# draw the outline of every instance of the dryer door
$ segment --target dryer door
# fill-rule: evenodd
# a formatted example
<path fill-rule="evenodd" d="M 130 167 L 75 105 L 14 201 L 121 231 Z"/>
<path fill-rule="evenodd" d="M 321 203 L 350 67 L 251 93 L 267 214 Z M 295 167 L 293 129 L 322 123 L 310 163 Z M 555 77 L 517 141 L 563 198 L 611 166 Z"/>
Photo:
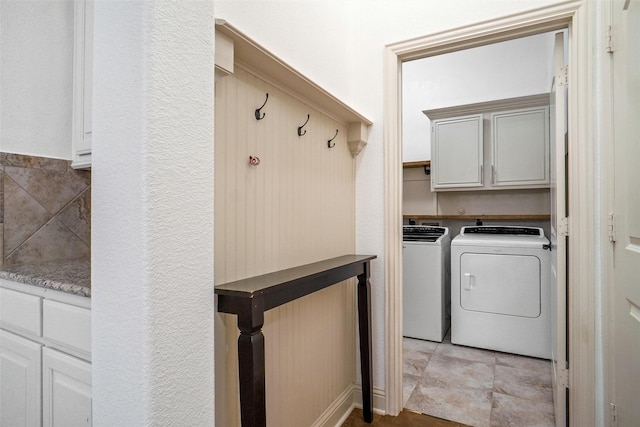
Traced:
<path fill-rule="evenodd" d="M 464 310 L 533 318 L 540 316 L 541 312 L 541 262 L 538 257 L 530 255 L 489 254 L 479 253 L 463 253 L 460 259 L 461 268 L 460 275 L 460 304 Z"/>

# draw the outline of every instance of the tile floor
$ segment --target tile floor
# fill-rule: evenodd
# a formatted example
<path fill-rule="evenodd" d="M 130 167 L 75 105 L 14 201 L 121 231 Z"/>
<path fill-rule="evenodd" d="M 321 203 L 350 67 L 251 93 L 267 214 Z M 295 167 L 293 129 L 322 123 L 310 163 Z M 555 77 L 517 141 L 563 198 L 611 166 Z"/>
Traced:
<path fill-rule="evenodd" d="M 540 427 L 555 426 L 552 393 L 552 367 L 550 361 L 498 352 L 455 345 L 451 344 L 449 335 L 442 343 L 403 338 L 403 369 L 404 407 L 409 410 L 477 427 L 512 426 Z"/>

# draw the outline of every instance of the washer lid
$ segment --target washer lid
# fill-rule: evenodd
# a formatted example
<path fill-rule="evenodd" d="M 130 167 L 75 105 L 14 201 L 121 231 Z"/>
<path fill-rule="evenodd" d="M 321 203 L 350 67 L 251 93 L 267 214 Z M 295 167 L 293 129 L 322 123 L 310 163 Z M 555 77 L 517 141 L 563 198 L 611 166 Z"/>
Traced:
<path fill-rule="evenodd" d="M 448 235 L 448 227 L 412 225 L 405 225 L 403 228 L 403 241 L 431 242 L 435 242 L 443 236 Z"/>

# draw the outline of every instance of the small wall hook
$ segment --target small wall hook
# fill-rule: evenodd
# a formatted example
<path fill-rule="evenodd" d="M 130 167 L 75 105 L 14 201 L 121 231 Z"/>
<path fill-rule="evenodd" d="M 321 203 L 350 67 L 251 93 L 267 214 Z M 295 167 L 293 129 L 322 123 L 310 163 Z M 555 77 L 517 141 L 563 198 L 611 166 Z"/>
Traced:
<path fill-rule="evenodd" d="M 297 130 L 298 136 L 302 136 L 302 135 L 306 134 L 306 130 L 305 129 L 303 133 L 302 131 L 303 127 L 309 122 L 310 117 L 309 113 L 307 116 L 307 120 L 301 125 L 297 128 Z"/>
<path fill-rule="evenodd" d="M 266 94 L 266 98 L 264 102 L 261 107 L 255 110 L 255 116 L 256 120 L 261 120 L 265 117 L 266 113 L 262 113 L 261 115 L 261 111 L 267 103 L 269 94 L 267 92 Z"/>
<path fill-rule="evenodd" d="M 331 142 L 337 137 L 338 133 L 338 129 L 336 129 L 336 133 L 335 134 L 332 138 L 327 141 L 328 148 L 333 148 L 335 145 L 335 143 Z"/>
<path fill-rule="evenodd" d="M 249 165 L 254 166 L 258 166 L 260 163 L 260 159 L 257 157 L 253 156 L 249 156 Z"/>

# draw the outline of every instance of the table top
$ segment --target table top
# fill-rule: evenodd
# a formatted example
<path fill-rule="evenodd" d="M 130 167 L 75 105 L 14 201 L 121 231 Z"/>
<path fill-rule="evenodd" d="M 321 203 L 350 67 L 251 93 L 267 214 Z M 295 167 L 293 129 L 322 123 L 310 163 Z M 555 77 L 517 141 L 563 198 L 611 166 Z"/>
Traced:
<path fill-rule="evenodd" d="M 222 284 L 215 286 L 215 293 L 219 295 L 225 295 L 239 297 L 250 297 L 257 293 L 266 293 L 277 290 L 277 288 L 298 282 L 312 280 L 316 277 L 333 270 L 341 268 L 364 263 L 376 258 L 376 255 L 344 255 L 338 257 L 300 266 L 249 278 Z"/>

